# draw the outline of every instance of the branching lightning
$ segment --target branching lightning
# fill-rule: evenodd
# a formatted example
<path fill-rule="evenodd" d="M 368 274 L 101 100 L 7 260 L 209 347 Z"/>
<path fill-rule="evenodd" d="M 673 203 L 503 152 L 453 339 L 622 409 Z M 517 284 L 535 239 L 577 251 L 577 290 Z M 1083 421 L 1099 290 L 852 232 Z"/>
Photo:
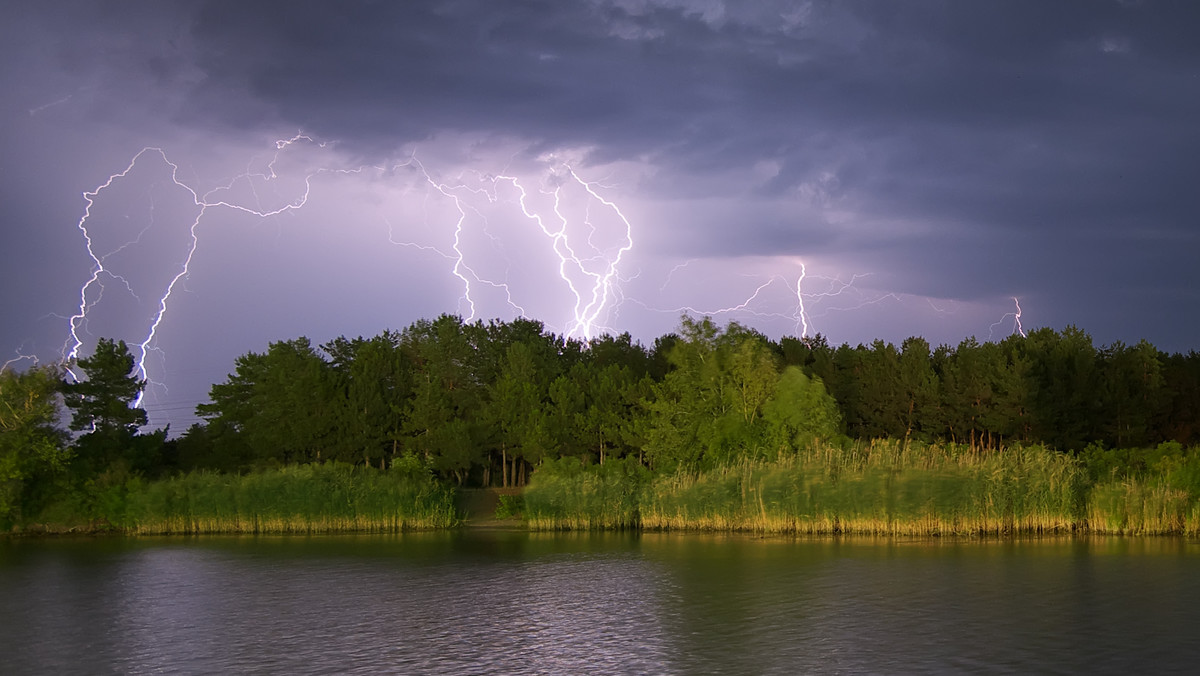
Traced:
<path fill-rule="evenodd" d="M 380 182 L 404 168 L 414 172 L 429 189 L 426 199 L 432 196 L 446 200 L 458 213 L 454 224 L 438 224 L 450 233 L 449 247 L 403 240 L 389 219 L 385 219 L 390 243 L 435 253 L 451 263 L 450 273 L 463 284 L 459 311 L 472 321 L 479 312 L 474 294 L 476 284 L 502 290 L 512 313 L 526 317 L 525 307 L 517 301 L 508 280 L 490 278 L 471 264 L 465 246 L 469 220 L 477 218 L 484 223 L 483 235 L 496 239 L 487 229 L 487 218 L 478 206 L 479 201 L 493 205 L 502 202 L 499 192 L 507 185 L 515 190 L 512 216 L 533 221 L 558 260 L 557 277 L 566 285 L 573 300 L 564 335 L 585 339 L 593 338 L 618 298 L 619 269 L 625 254 L 633 247 L 632 225 L 616 203 L 602 196 L 598 186 L 581 178 L 570 165 L 558 164 L 550 167 L 552 188 L 537 191 L 554 199 L 549 213 L 530 205 L 530 192 L 517 175 L 477 175 L 477 185 L 437 180 L 414 155 L 394 166 L 320 167 L 306 171 L 299 195 L 281 206 L 265 207 L 259 193 L 260 187 L 280 178 L 277 168 L 283 154 L 299 143 L 321 148 L 331 144 L 317 142 L 304 133 L 275 142 L 275 153 L 262 170 L 255 171 L 253 159 L 244 172 L 206 192 L 181 179 L 179 167 L 161 147 L 144 147 L 118 172 L 84 195 L 85 208 L 77 224 L 91 265 L 89 275 L 80 288 L 78 306 L 67 319 L 67 336 L 60 355 L 70 367 L 78 360 L 87 339 L 89 318 L 103 299 L 106 285 L 117 283 L 140 304 L 139 290 L 108 261 L 114 255 L 139 244 L 144 233 L 157 226 L 152 220 L 135 237 L 107 250 L 97 244 L 93 213 L 99 199 L 116 184 L 127 179 L 136 166 L 157 157 L 169 170 L 170 183 L 190 198 L 186 240 L 180 260 L 158 292 L 145 331 L 132 347 L 137 376 L 166 391 L 165 384 L 152 380 L 147 363 L 148 355 L 159 350 L 156 340 L 178 287 L 189 275 L 200 243 L 202 226 L 218 208 L 266 219 L 303 208 L 308 202 L 316 178 L 323 174 L 369 174 Z M 616 247 L 598 244 L 598 228 L 592 217 L 593 209 L 604 208 L 617 219 L 620 241 Z M 566 216 L 565 201 L 585 199 L 582 223 Z M 233 197 L 234 189 L 248 190 L 249 203 Z M 575 185 L 582 194 L 568 198 L 566 187 Z M 4 365 L 29 358 L 22 354 Z M 69 370 L 71 379 L 80 377 Z M 142 394 L 134 404 L 141 405 Z"/>
<path fill-rule="evenodd" d="M 593 184 L 581 179 L 571 167 L 565 164 L 560 167 L 564 175 L 551 192 L 553 199 L 553 212 L 558 222 L 557 227 L 550 226 L 542 216 L 531 210 L 528 204 L 529 193 L 515 176 L 500 176 L 496 179 L 509 182 L 520 192 L 519 203 L 522 211 L 526 217 L 535 221 L 544 235 L 551 240 L 553 250 L 559 260 L 558 273 L 574 297 L 573 318 L 565 332 L 566 336 L 590 339 L 600 328 L 598 321 L 616 294 L 619 266 L 623 257 L 633 246 L 632 227 L 628 219 L 616 204 L 600 195 Z M 593 243 L 595 228 L 589 216 L 584 218 L 584 225 L 588 231 L 587 244 L 596 254 L 587 258 L 580 258 L 572 245 L 568 218 L 562 213 L 563 187 L 567 178 L 583 188 L 590 197 L 614 212 L 624 227 L 624 238 L 613 255 L 608 255 Z M 572 273 L 582 276 L 583 280 L 576 280 Z M 590 214 L 589 204 L 585 213 Z M 583 281 L 578 287 L 576 281 Z"/>
<path fill-rule="evenodd" d="M 1018 297 L 1012 297 L 1015 307 L 1015 311 L 1005 314 L 996 322 L 990 325 L 989 330 L 989 341 L 992 339 L 995 329 L 1011 317 L 1013 321 L 1013 327 L 1009 335 L 1019 335 L 1024 338 L 1026 335 L 1021 321 L 1022 315 L 1022 309 Z"/>
<path fill-rule="evenodd" d="M 795 266 L 791 272 L 758 274 L 740 269 L 738 275 L 755 280 L 742 299 L 720 307 L 665 303 L 658 307 L 624 294 L 624 267 L 634 246 L 634 228 L 625 210 L 606 195 L 612 188 L 582 178 L 573 165 L 545 155 L 532 173 L 507 170 L 496 174 L 466 171 L 448 179 L 418 160 L 415 153 L 391 165 L 341 166 L 330 160 L 298 168 L 282 159 L 299 148 L 326 149 L 334 145 L 300 134 L 275 142 L 273 154 L 250 161 L 240 173 L 212 188 L 181 178 L 180 166 L 160 147 L 143 147 L 124 168 L 84 194 L 84 210 L 77 223 L 91 267 L 78 292 L 78 304 L 66 319 L 67 333 L 60 356 L 72 369 L 93 333 L 88 327 L 109 286 L 151 309 L 131 346 L 138 376 L 165 393 L 165 366 L 148 366 L 148 356 L 157 354 L 156 365 L 166 359 L 157 341 L 176 294 L 190 276 L 205 226 L 221 210 L 264 220 L 305 209 L 322 176 L 359 175 L 377 189 L 399 195 L 411 206 L 413 190 L 419 192 L 418 216 L 382 214 L 387 243 L 439 256 L 460 288 L 458 312 L 471 322 L 491 303 L 513 315 L 527 317 L 532 297 L 547 292 L 564 306 L 552 328 L 565 336 L 587 340 L 607 330 L 626 300 L 656 313 L 681 313 L 786 322 L 795 336 L 807 339 L 815 330 L 814 319 L 888 301 L 903 301 L 896 293 L 869 293 L 856 285 L 866 274 L 830 278 L 812 273 L 805 261 L 794 258 L 774 259 Z M 103 244 L 116 236 L 100 228 L 94 215 L 113 186 L 131 179 L 135 167 L 158 162 L 185 213 L 184 217 L 158 217 L 151 197 L 149 222 L 118 242 Z M 147 246 L 142 238 L 176 218 L 178 256 L 149 292 L 121 263 Z M 668 268 L 658 292 L 713 278 L 703 259 L 690 259 Z M 991 326 L 992 330 L 1012 316 L 1015 332 L 1024 335 L 1020 302 L 1013 297 L 1016 309 Z M 284 184 L 295 187 L 289 197 L 268 197 L 266 186 Z M 19 351 L 0 368 L 37 358 Z M 520 249 L 511 249 L 513 233 L 520 235 Z M 685 292 L 691 296 L 703 283 Z"/>
<path fill-rule="evenodd" d="M 25 361 L 29 361 L 33 366 L 37 366 L 40 362 L 36 355 L 28 355 L 21 353 L 20 349 L 16 350 L 17 356 L 9 359 L 2 364 L 0 364 L 0 373 L 8 369 L 13 365 Z"/>
<path fill-rule="evenodd" d="M 150 226 L 142 230 L 138 238 L 102 255 L 97 254 L 89 225 L 95 200 L 118 180 L 126 178 L 144 156 L 157 154 L 170 169 L 170 182 L 188 192 L 197 211 L 188 228 L 188 244 L 182 261 L 159 297 L 144 338 L 136 346 L 136 373 L 149 384 L 164 385 L 151 380 L 146 365 L 147 354 L 154 349 L 156 335 L 167 313 L 171 297 L 181 279 L 186 277 L 199 244 L 198 228 L 209 209 L 223 207 L 265 218 L 303 207 L 308 198 L 313 176 L 321 170 L 305 177 L 305 193 L 298 199 L 275 210 L 249 207 L 217 198 L 220 193 L 230 190 L 237 181 L 247 181 L 257 201 L 253 179 L 270 180 L 277 178 L 275 164 L 281 151 L 300 140 L 312 141 L 306 136 L 299 135 L 276 143 L 276 156 L 268 165 L 269 174 L 256 174 L 248 171 L 225 184 L 202 194 L 179 179 L 179 168 L 159 147 L 147 147 L 137 153 L 125 169 L 108 177 L 106 181 L 95 189 L 84 193 L 85 209 L 77 225 L 83 236 L 87 253 L 92 262 L 91 274 L 80 290 L 80 303 L 76 313 L 69 318 L 69 336 L 64 344 L 62 355 L 66 362 L 74 363 L 84 342 L 79 332 L 86 324 L 90 310 L 102 299 L 105 277 L 121 281 L 133 297 L 138 298 L 128 280 L 105 267 L 105 259 L 136 243 Z M 144 396 L 144 390 L 133 403 L 139 407 Z"/>
<path fill-rule="evenodd" d="M 793 335 L 802 339 L 812 336 L 814 317 L 822 317 L 831 312 L 851 311 L 888 300 L 900 301 L 902 297 L 893 293 L 865 296 L 855 283 L 869 274 L 858 273 L 851 275 L 849 280 L 809 274 L 806 263 L 793 259 L 793 263 L 800 269 L 794 278 L 781 274 L 770 275 L 762 281 L 741 301 L 733 305 L 706 308 L 684 305 L 667 308 L 652 307 L 639 301 L 633 301 L 653 311 L 668 313 L 687 313 L 707 316 L 740 315 L 769 320 L 783 320 L 791 323 Z M 812 303 L 824 303 L 833 298 L 858 298 L 852 304 L 821 306 L 814 316 Z M 675 273 L 689 266 L 695 258 L 670 269 L 660 291 L 665 290 Z M 827 285 L 822 289 L 808 290 L 813 280 L 823 281 Z M 789 289 L 787 295 L 772 290 L 778 287 Z M 776 297 L 768 298 L 769 293 L 775 293 Z M 782 305 L 787 306 L 786 310 L 777 309 Z"/>

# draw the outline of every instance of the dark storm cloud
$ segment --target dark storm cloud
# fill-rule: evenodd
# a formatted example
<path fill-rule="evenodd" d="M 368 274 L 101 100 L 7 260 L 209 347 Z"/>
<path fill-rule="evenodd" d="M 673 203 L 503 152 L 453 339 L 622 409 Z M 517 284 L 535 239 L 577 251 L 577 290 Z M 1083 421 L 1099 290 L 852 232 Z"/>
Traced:
<path fill-rule="evenodd" d="M 1097 3 L 815 3 L 788 25 L 785 6 L 752 17 L 708 16 L 685 7 L 652 3 L 289 3 L 208 3 L 190 19 L 196 65 L 205 78 L 187 93 L 178 114 L 193 124 L 292 125 L 334 138 L 361 153 L 391 153 L 400 145 L 447 129 L 515 135 L 534 142 L 533 150 L 564 145 L 593 146 L 597 159 L 647 157 L 673 171 L 655 187 L 685 196 L 697 175 L 743 171 L 762 158 L 779 161 L 781 173 L 762 187 L 763 195 L 781 194 L 833 171 L 839 193 L 867 217 L 952 224 L 973 231 L 997 229 L 1032 237 L 1049 229 L 1082 237 L 1105 237 L 1126 227 L 1189 228 L 1196 203 L 1188 187 L 1200 148 L 1194 122 L 1200 112 L 1197 51 L 1186 28 L 1199 17 L 1188 5 Z M 740 237 L 745 253 L 779 253 L 787 237 Z M 971 237 L 948 237 L 945 243 L 972 246 Z M 917 256 L 929 242 L 915 240 L 909 246 Z M 717 232 L 712 244 L 727 245 Z"/>
<path fill-rule="evenodd" d="M 532 149 L 591 145 L 598 160 L 643 157 L 684 174 L 683 180 L 664 179 L 659 188 L 686 194 L 689 175 L 745 169 L 764 157 L 780 161 L 783 170 L 763 189 L 784 192 L 833 170 L 843 193 L 856 197 L 864 214 L 955 221 L 1022 231 L 1051 218 L 1061 227 L 1089 227 L 1098 214 L 1134 221 L 1152 203 L 1167 222 L 1181 219 L 1180 190 L 1200 151 L 1193 122 L 1200 110 L 1197 51 L 1185 27 L 1200 16 L 1188 7 L 1107 3 L 787 3 L 745 18 L 728 11 L 715 18 L 672 3 L 445 2 L 441 3 L 209 2 L 173 18 L 139 11 L 95 12 L 114 37 L 94 45 L 116 55 L 108 66 L 125 81 L 141 73 L 143 91 L 170 89 L 179 97 L 171 114 L 190 125 L 215 128 L 292 126 L 333 139 L 361 154 L 388 156 L 400 146 L 448 130 L 516 135 L 535 144 Z M 86 60 L 89 49 L 67 50 L 71 61 Z"/>
<path fill-rule="evenodd" d="M 449 131 L 519 138 L 529 155 L 565 147 L 590 149 L 592 162 L 633 159 L 653 166 L 638 190 L 681 209 L 676 221 L 664 206 L 648 239 L 665 249 L 680 231 L 676 252 L 686 256 L 825 255 L 854 261 L 899 292 L 965 299 L 1039 293 L 1064 321 L 1113 321 L 1107 301 L 1135 289 L 1156 290 L 1137 312 L 1164 316 L 1174 301 L 1195 303 L 1188 253 L 1196 250 L 1200 145 L 1200 43 L 1194 39 L 1200 8 L 1184 2 L 685 2 L 669 0 L 526 2 L 257 2 L 29 4 L 7 11 L 21 20 L 6 32 L 9 74 L 20 114 L 71 94 L 81 115 L 125 130 L 171 124 L 216 135 L 302 129 L 364 159 L 390 158 L 403 148 Z"/>

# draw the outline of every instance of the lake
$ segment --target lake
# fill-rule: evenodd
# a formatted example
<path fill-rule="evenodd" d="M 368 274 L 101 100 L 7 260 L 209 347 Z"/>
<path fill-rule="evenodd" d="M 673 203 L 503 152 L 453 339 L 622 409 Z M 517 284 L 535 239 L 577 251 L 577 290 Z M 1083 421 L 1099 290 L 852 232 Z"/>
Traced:
<path fill-rule="evenodd" d="M 0 671 L 6 674 L 193 673 L 698 674 L 893 673 L 1191 673 L 1200 661 L 1200 542 L 1179 538 L 896 539 L 769 537 L 661 533 L 537 534 L 502 529 L 465 529 L 460 531 L 379 536 L 144 538 L 50 538 L 0 541 Z"/>

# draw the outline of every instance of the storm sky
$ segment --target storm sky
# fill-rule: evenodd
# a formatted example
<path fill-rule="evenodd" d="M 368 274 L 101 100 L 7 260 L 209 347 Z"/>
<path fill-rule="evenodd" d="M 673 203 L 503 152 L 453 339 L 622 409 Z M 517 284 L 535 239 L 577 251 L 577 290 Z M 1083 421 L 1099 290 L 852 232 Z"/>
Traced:
<path fill-rule="evenodd" d="M 243 354 L 282 339 L 369 335 L 448 312 L 483 320 L 528 315 L 560 333 L 630 332 L 645 343 L 675 328 L 681 311 L 754 326 L 770 336 L 823 333 L 834 345 L 924 336 L 933 344 L 1004 338 L 1020 328 L 1079 326 L 1099 345 L 1144 339 L 1169 352 L 1197 349 L 1200 326 L 1200 189 L 1200 8 L 1189 2 L 691 2 L 683 0 L 488 1 L 426 2 L 10 2 L 0 8 L 0 359 L 53 361 L 74 350 L 85 356 L 102 335 L 145 349 L 151 424 L 179 431 L 195 420 L 192 410 Z"/>

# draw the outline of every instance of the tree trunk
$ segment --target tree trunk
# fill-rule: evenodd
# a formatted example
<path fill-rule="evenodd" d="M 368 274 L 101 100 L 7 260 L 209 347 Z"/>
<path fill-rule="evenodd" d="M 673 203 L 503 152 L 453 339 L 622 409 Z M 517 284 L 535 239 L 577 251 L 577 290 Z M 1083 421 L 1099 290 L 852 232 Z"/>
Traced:
<path fill-rule="evenodd" d="M 911 435 L 913 424 L 913 413 L 915 405 L 915 396 L 909 400 L 910 402 L 906 423 L 906 429 L 904 441 L 904 448 L 907 449 L 909 445 L 909 440 Z"/>

